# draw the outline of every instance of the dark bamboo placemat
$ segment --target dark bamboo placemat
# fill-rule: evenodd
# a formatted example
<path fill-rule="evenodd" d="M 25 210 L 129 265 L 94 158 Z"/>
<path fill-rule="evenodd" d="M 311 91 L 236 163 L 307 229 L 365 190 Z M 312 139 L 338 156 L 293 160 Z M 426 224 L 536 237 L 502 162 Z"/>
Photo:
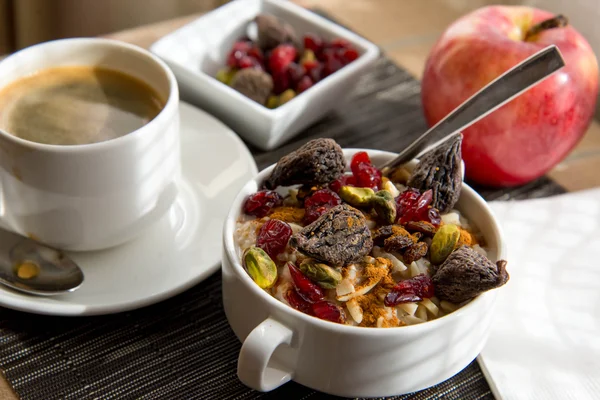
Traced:
<path fill-rule="evenodd" d="M 222 307 L 220 271 L 186 292 L 160 303 L 130 312 L 106 316 L 73 318 L 40 316 L 0 308 L 0 368 L 22 400 L 85 399 L 316 399 L 332 398 L 292 382 L 268 394 L 258 393 L 243 386 L 236 377 L 236 364 L 240 345 L 227 323 Z M 316 137 L 333 137 L 344 147 L 361 147 L 397 151 L 426 129 L 420 102 L 418 81 L 383 56 L 368 75 L 364 76 L 356 91 L 326 117 L 280 148 L 271 152 L 253 151 L 260 170 L 310 139 Z M 493 397 L 477 363 L 473 362 L 456 376 L 432 388 L 394 399 L 489 399 Z M 509 190 L 476 189 L 488 200 L 506 200 L 548 196 L 565 192 L 562 188 L 546 177 L 525 186 Z"/>

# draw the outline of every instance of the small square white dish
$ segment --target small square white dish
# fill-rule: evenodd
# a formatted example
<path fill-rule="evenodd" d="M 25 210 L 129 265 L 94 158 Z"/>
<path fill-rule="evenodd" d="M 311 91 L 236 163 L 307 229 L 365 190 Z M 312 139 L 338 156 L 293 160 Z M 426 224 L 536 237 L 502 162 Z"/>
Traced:
<path fill-rule="evenodd" d="M 360 36 L 302 7 L 285 0 L 235 0 L 206 14 L 155 42 L 149 50 L 165 61 L 173 71 L 177 79 L 182 97 L 212 114 L 228 125 L 248 142 L 263 150 L 271 150 L 282 144 L 319 119 L 338 104 L 359 83 L 359 77 L 370 68 L 379 55 L 378 47 Z M 261 12 L 272 14 L 289 23 L 299 35 L 314 33 L 328 40 L 340 38 L 350 42 L 359 53 L 359 58 L 353 61 L 278 108 L 270 109 L 248 98 L 215 78 L 217 71 L 226 65 L 226 57 L 234 42 L 245 34 L 248 23 Z"/>

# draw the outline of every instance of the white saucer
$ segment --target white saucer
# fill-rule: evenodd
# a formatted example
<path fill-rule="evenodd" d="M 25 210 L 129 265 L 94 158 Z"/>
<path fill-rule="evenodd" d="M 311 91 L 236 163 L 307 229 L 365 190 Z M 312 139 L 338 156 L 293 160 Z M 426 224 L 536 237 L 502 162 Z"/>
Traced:
<path fill-rule="evenodd" d="M 72 253 L 68 254 L 82 267 L 85 277 L 84 283 L 77 291 L 65 295 L 50 297 L 40 297 L 23 294 L 0 285 L 0 306 L 40 314 L 63 315 L 99 315 L 131 310 L 158 302 L 182 292 L 203 280 L 216 271 L 220 266 L 222 243 L 222 227 L 233 198 L 245 183 L 257 174 L 257 167 L 248 149 L 238 136 L 225 125 L 210 115 L 186 103 L 180 102 L 180 109 L 183 182 L 180 186 L 180 193 L 172 209 L 147 232 L 135 240 L 115 248 L 103 251 Z M 0 241 L 3 234 L 0 230 Z"/>

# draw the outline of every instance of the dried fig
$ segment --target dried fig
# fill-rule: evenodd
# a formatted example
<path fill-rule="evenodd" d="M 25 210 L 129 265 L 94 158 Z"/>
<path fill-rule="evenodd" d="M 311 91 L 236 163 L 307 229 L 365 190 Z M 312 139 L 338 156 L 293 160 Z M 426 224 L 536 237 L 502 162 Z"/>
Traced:
<path fill-rule="evenodd" d="M 297 36 L 293 28 L 287 23 L 270 14 L 260 14 L 254 18 L 257 26 L 257 41 L 262 50 L 268 50 L 274 48 L 283 43 L 290 42 L 296 45 L 298 41 Z"/>
<path fill-rule="evenodd" d="M 313 222 L 291 237 L 289 244 L 308 256 L 332 266 L 342 266 L 360 260 L 371 251 L 373 244 L 372 238 L 364 216 L 360 211 L 346 204 L 342 204 L 330 209 Z"/>
<path fill-rule="evenodd" d="M 333 139 L 325 138 L 321 138 L 311 140 L 296 150 L 281 158 L 276 165 L 264 184 L 268 189 L 273 189 L 280 185 L 285 186 L 300 184 L 306 184 L 315 185 L 327 183 L 335 180 L 342 175 L 345 167 L 345 161 L 342 149 Z"/>
<path fill-rule="evenodd" d="M 269 74 L 261 70 L 253 68 L 246 68 L 236 72 L 231 81 L 231 87 L 253 100 L 261 104 L 265 104 L 273 88 L 273 80 Z"/>
<path fill-rule="evenodd" d="M 458 134 L 427 153 L 421 158 L 419 163 L 413 171 L 407 183 L 408 186 L 424 191 L 431 189 L 433 192 L 433 199 L 430 205 L 443 213 L 450 211 L 459 199 L 462 185 L 461 162 L 461 152 L 462 134 Z"/>
<path fill-rule="evenodd" d="M 432 278 L 435 288 L 436 296 L 441 300 L 445 300 L 454 303 L 460 303 L 473 298 L 484 292 L 504 285 L 509 279 L 509 275 L 506 270 L 506 261 L 501 260 L 494 264 L 484 256 L 478 253 L 468 246 L 461 246 L 450 254 L 434 274 Z"/>

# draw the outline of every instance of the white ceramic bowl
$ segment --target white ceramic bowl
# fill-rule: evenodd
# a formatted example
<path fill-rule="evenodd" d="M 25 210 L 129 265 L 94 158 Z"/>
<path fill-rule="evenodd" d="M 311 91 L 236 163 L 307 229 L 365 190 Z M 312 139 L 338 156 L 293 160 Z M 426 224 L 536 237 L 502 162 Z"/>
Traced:
<path fill-rule="evenodd" d="M 176 31 L 162 38 L 151 46 L 150 50 L 164 60 L 171 68 L 177 77 L 182 97 L 204 109 L 223 121 L 249 142 L 261 149 L 268 150 L 275 148 L 316 121 L 338 104 L 357 84 L 361 75 L 372 65 L 379 55 L 378 47 L 348 30 L 306 9 L 285 0 L 235 0 L 208 13 Z M 353 44 L 360 54 L 359 58 L 323 80 L 277 109 L 269 109 L 253 101 L 214 78 L 217 71 L 226 65 L 225 60 L 234 42 L 244 34 L 246 25 L 260 12 L 270 13 L 287 21 L 301 34 L 310 32 L 318 34 L 327 39 L 342 38 Z"/>
<path fill-rule="evenodd" d="M 243 202 L 248 195 L 257 191 L 260 184 L 273 170 L 271 165 L 245 185 L 234 201 L 224 227 L 224 249 L 222 268 L 224 309 L 230 325 L 237 336 L 243 342 L 238 361 L 238 376 L 244 384 L 256 390 L 270 391 L 291 379 L 316 390 L 343 397 L 377 397 L 403 394 L 424 389 L 448 379 L 460 371 L 476 358 L 487 340 L 492 319 L 497 290 L 488 291 L 458 310 L 441 318 L 417 325 L 392 328 L 368 328 L 342 325 L 321 320 L 302 313 L 275 299 L 257 286 L 242 267 L 233 237 L 236 221 L 240 215 Z M 507 257 L 501 230 L 491 210 L 483 199 L 464 183 L 461 195 L 456 207 L 482 232 L 490 248 L 488 255 L 493 262 Z M 375 166 L 392 158 L 396 154 L 374 150 L 367 150 Z M 348 161 L 359 149 L 347 149 L 343 151 Z"/>

